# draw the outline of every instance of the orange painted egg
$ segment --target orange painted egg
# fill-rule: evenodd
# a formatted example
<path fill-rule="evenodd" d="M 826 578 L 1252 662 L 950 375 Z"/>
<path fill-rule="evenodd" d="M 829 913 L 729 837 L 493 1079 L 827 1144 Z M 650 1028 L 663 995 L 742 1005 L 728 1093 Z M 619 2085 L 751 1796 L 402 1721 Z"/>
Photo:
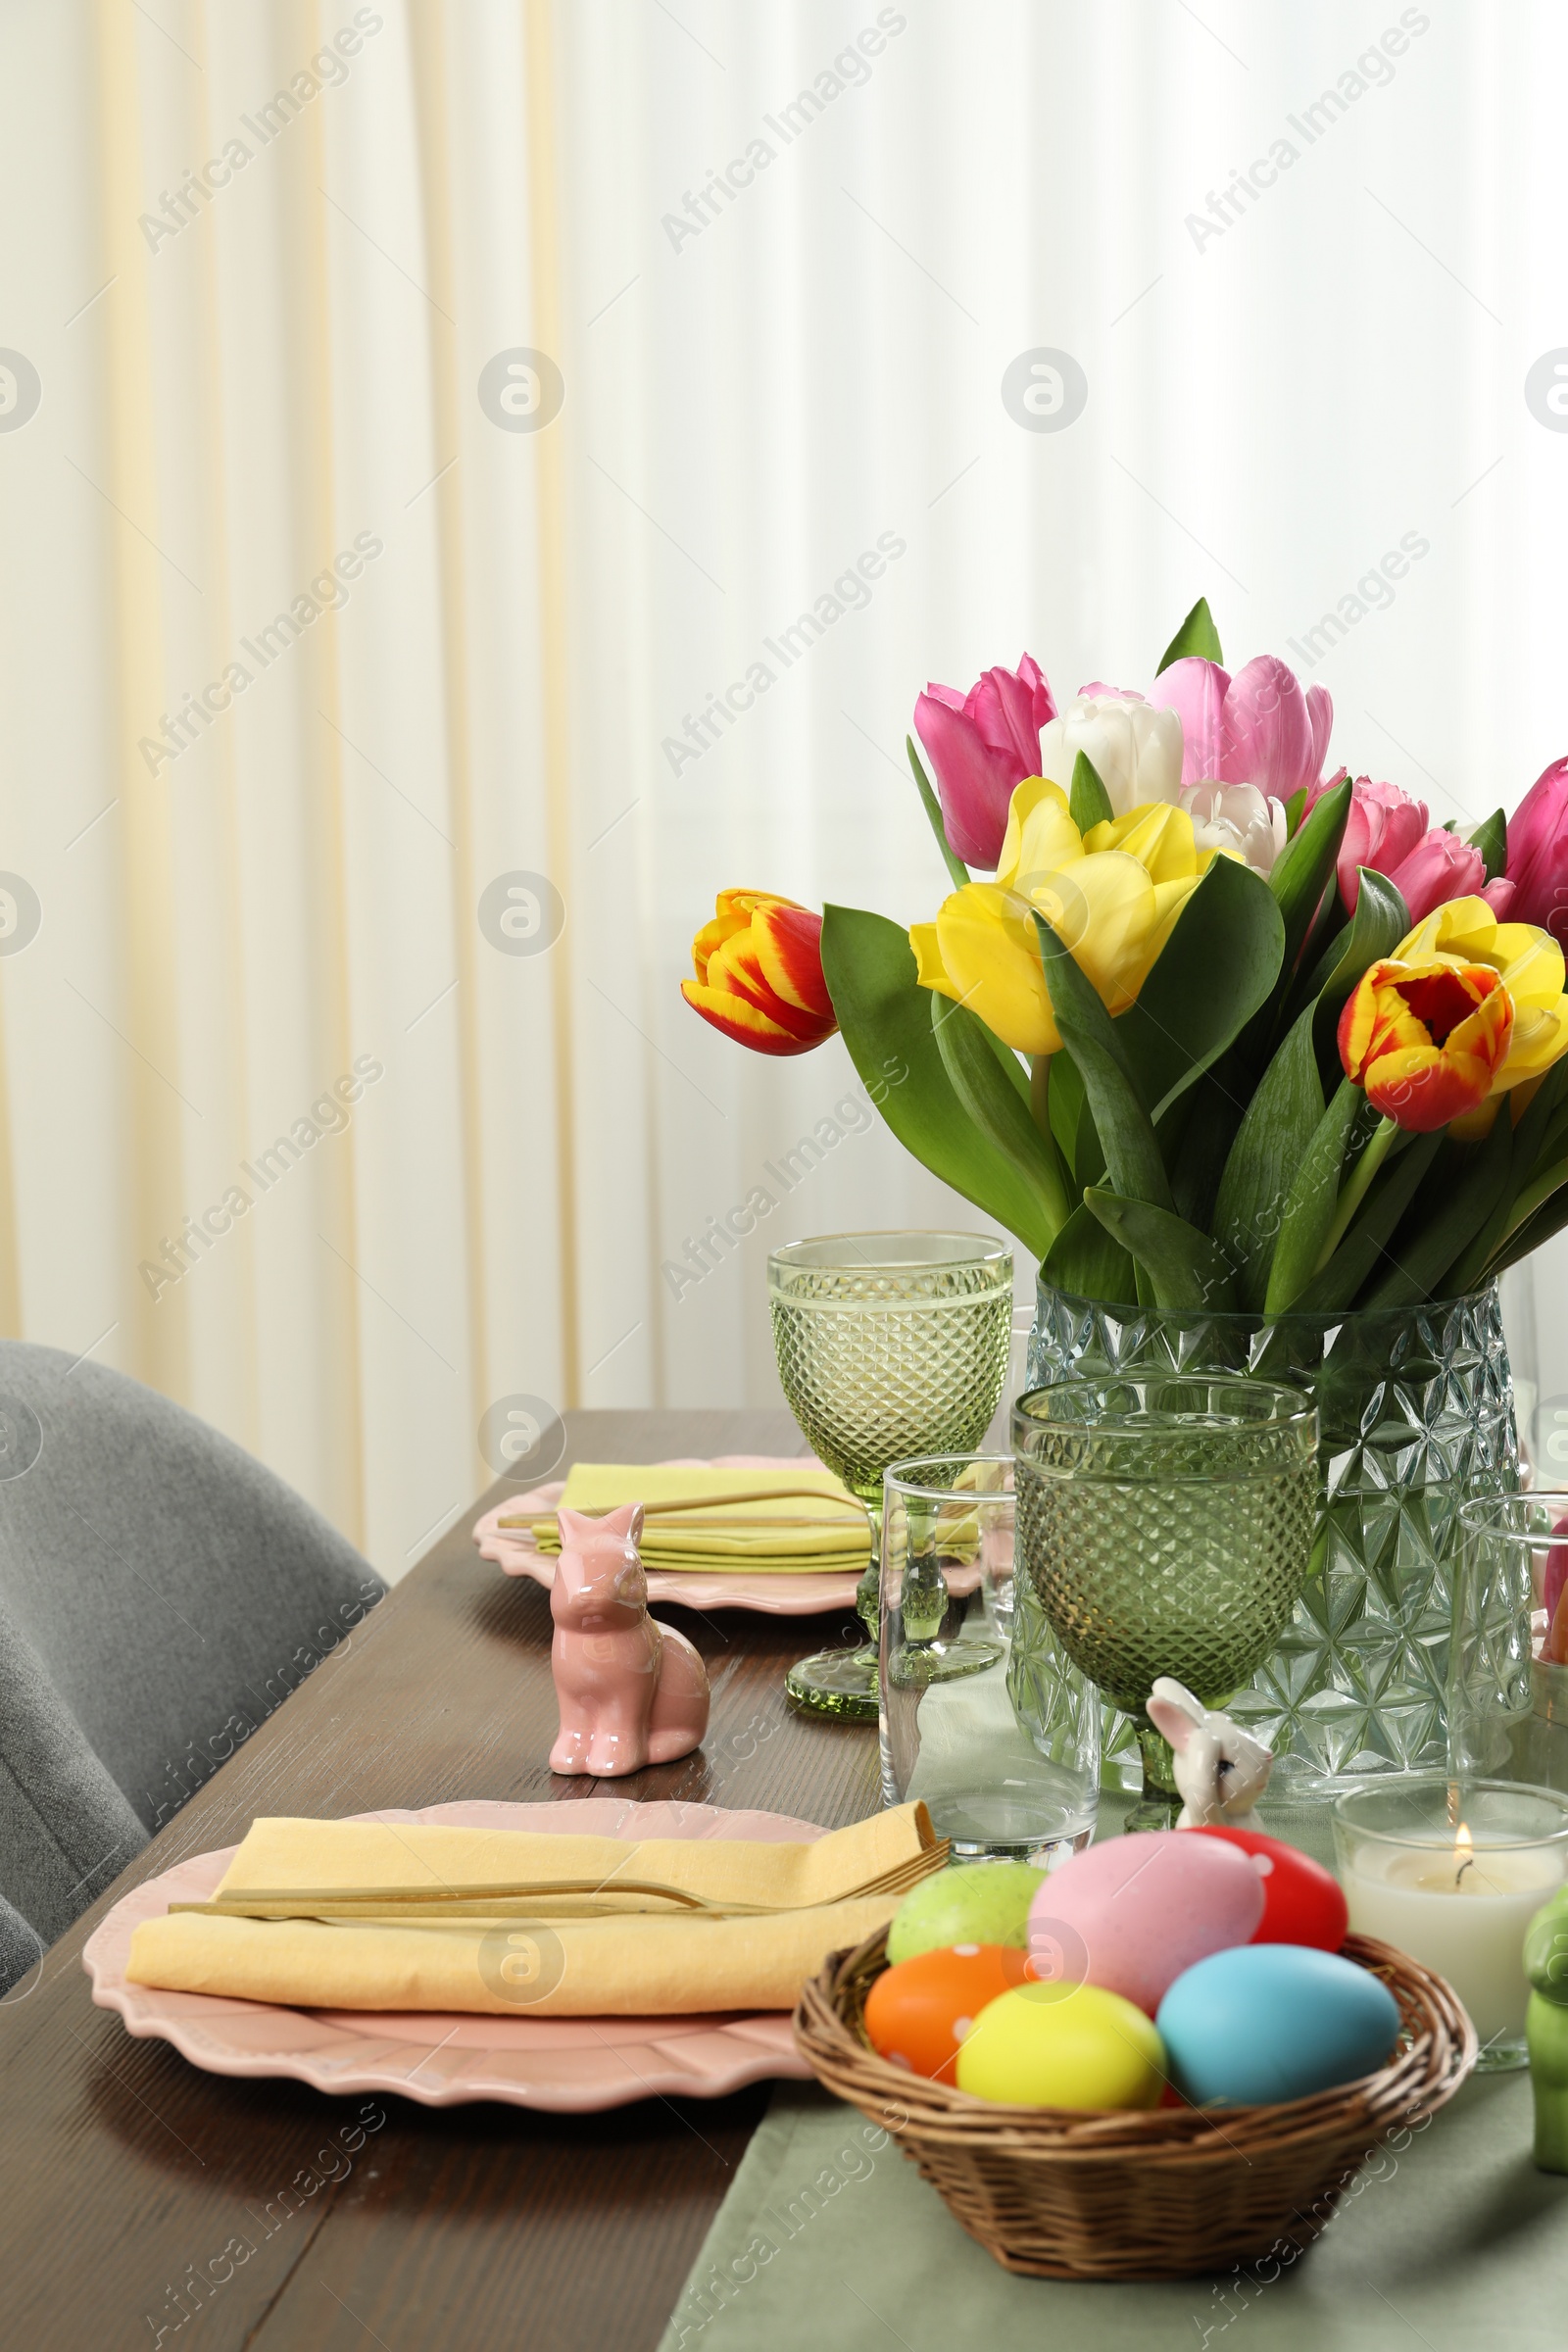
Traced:
<path fill-rule="evenodd" d="M 920 2075 L 954 2083 L 957 2052 L 986 2004 L 1027 1981 L 1027 1954 L 1018 1948 L 992 1944 L 961 1944 L 933 1948 L 887 1970 L 873 1984 L 865 2006 L 865 2029 L 875 2050 L 891 2063 Z"/>

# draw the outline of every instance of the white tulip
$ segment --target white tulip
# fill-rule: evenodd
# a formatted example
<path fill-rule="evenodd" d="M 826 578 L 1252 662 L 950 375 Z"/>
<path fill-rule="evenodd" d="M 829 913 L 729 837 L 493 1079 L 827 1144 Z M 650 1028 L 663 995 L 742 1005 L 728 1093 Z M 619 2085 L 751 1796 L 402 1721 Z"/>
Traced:
<path fill-rule="evenodd" d="M 1180 715 L 1174 710 L 1156 709 L 1140 698 L 1080 695 L 1042 729 L 1040 773 L 1070 793 L 1075 758 L 1081 752 L 1089 758 L 1103 784 L 1116 816 L 1126 815 L 1135 808 L 1152 803 L 1178 805 L 1183 758 L 1183 736 Z"/>
<path fill-rule="evenodd" d="M 1258 874 L 1267 876 L 1287 843 L 1285 805 L 1250 784 L 1224 784 L 1208 780 L 1181 790 L 1178 798 L 1193 819 L 1197 848 L 1233 850 Z"/>

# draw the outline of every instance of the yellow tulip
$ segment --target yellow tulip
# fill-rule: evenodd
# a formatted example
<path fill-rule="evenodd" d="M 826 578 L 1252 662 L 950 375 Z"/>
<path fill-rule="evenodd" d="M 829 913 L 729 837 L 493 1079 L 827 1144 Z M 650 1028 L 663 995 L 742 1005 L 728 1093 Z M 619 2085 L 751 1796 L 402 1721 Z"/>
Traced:
<path fill-rule="evenodd" d="M 1079 833 L 1060 786 L 1036 776 L 1015 787 L 995 883 L 965 884 L 945 901 L 934 921 L 909 930 L 920 985 L 969 1005 L 1007 1046 L 1030 1054 L 1053 1054 L 1062 1044 L 1052 1010 L 1033 916 L 1041 913 L 1062 939 L 1113 1016 L 1130 1007 L 1197 884 L 1218 852 L 1197 849 L 1191 816 L 1181 808 L 1152 804 Z"/>
<path fill-rule="evenodd" d="M 1402 963 L 1435 959 L 1451 966 L 1486 965 L 1499 973 L 1513 1004 L 1514 1017 L 1508 1052 L 1492 1080 L 1488 1102 L 1455 1123 L 1450 1131 L 1464 1138 L 1486 1133 L 1495 1113 L 1495 1099 L 1519 1087 L 1531 1089 L 1568 1050 L 1568 995 L 1564 994 L 1565 971 L 1563 951 L 1549 932 L 1528 924 L 1499 921 L 1484 899 L 1470 896 L 1436 907 L 1395 950 L 1395 958 Z M 1530 1098 L 1525 1094 L 1512 1107 L 1516 1117 Z"/>

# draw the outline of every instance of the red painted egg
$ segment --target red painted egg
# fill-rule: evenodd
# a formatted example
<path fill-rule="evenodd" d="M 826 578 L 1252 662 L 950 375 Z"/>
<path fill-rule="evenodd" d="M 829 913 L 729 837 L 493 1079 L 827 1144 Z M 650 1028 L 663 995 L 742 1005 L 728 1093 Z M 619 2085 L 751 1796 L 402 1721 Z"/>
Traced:
<path fill-rule="evenodd" d="M 1190 1833 L 1224 1839 L 1250 1855 L 1262 1881 L 1264 1913 L 1250 1939 L 1253 1943 L 1292 1943 L 1337 1953 L 1348 1930 L 1348 1906 L 1344 1891 L 1330 1872 L 1299 1849 L 1257 1832 L 1225 1825 L 1204 1825 Z"/>
<path fill-rule="evenodd" d="M 889 1968 L 873 1984 L 864 2009 L 866 2033 L 880 2056 L 914 2073 L 953 2083 L 958 2049 L 984 2007 L 1004 1992 L 1027 1981 L 1028 1954 L 1018 1948 L 988 1944 L 964 1944 L 935 1948 Z"/>

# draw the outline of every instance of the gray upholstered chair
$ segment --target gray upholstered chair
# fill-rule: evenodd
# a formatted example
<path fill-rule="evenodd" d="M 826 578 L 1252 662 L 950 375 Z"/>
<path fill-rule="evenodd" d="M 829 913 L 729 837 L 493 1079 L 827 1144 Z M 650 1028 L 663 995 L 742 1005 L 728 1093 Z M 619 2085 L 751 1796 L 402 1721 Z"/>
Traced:
<path fill-rule="evenodd" d="M 169 1400 L 126 1377 L 43 1347 L 0 1340 L 0 1990 L 80 1914 L 157 1830 L 383 1595 L 382 1581 L 309 1504 L 245 1451 Z"/>

